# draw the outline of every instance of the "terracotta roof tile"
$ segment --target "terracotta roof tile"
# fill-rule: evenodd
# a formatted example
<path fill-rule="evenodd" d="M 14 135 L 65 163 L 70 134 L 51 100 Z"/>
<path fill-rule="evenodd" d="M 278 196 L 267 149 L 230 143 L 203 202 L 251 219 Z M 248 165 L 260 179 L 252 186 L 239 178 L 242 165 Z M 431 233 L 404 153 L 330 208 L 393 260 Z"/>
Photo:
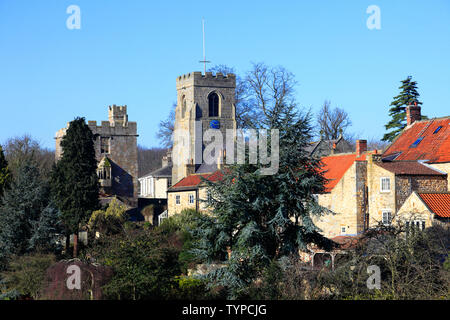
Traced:
<path fill-rule="evenodd" d="M 430 163 L 450 162 L 450 117 L 446 117 L 414 122 L 410 127 L 405 129 L 386 150 L 383 155 L 383 158 L 399 153 L 401 154 L 394 160 L 429 160 Z M 423 137 L 422 141 L 415 147 L 411 147 L 416 140 Z M 441 127 L 437 132 L 435 131 L 440 127 Z"/>
<path fill-rule="evenodd" d="M 323 157 L 321 160 L 323 164 L 322 170 L 324 171 L 324 177 L 329 180 L 325 185 L 325 192 L 330 192 L 337 184 L 346 172 L 356 160 L 366 160 L 366 152 L 358 158 L 355 152 L 354 154 L 340 154 L 331 156 Z"/>
<path fill-rule="evenodd" d="M 203 181 L 202 178 L 206 179 L 213 182 L 222 179 L 223 175 L 223 173 L 219 170 L 218 170 L 213 173 L 203 174 L 193 174 L 186 177 L 181 180 L 174 185 L 168 190 L 170 191 L 174 191 L 175 189 L 188 188 L 198 187 Z"/>
<path fill-rule="evenodd" d="M 445 176 L 446 174 L 439 171 L 431 168 L 423 164 L 416 161 L 396 161 L 392 162 L 374 162 L 377 166 L 381 167 L 397 175 L 432 175 Z"/>
<path fill-rule="evenodd" d="M 424 202 L 432 212 L 441 217 L 450 218 L 450 192 L 443 193 L 418 193 L 419 196 Z"/>

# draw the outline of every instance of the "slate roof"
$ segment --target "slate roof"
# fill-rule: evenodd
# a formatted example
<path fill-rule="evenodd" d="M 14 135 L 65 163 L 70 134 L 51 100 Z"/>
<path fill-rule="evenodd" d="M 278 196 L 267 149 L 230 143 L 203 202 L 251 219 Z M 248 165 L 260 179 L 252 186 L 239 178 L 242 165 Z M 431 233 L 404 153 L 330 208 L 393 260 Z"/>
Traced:
<path fill-rule="evenodd" d="M 445 176 L 446 174 L 442 172 L 435 169 L 429 167 L 419 162 L 415 161 L 395 161 L 393 162 L 373 162 L 378 166 L 383 168 L 397 175 L 420 175 Z"/>
<path fill-rule="evenodd" d="M 446 218 L 450 218 L 450 192 L 444 192 L 440 193 L 418 193 L 418 195 L 430 210 L 438 216 Z"/>
<path fill-rule="evenodd" d="M 168 166 L 163 167 L 155 170 L 139 178 L 144 178 L 149 176 L 158 177 L 169 177 L 169 179 L 172 175 L 172 165 L 168 165 Z"/>
<path fill-rule="evenodd" d="M 396 160 L 428 160 L 429 163 L 437 163 L 450 162 L 450 117 L 436 118 L 428 120 L 416 121 L 410 126 L 405 128 L 402 132 L 385 151 L 383 154 L 383 159 L 389 158 Z M 415 146 L 413 144 L 420 138 L 424 138 Z M 394 154 L 399 154 L 396 158 Z"/>

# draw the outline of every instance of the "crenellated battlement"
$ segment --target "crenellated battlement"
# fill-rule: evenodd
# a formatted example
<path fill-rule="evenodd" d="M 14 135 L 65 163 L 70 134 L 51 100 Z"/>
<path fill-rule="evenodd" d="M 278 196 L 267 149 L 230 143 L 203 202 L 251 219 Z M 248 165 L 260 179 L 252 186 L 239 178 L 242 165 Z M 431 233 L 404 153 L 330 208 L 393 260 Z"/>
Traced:
<path fill-rule="evenodd" d="M 206 86 L 229 87 L 235 87 L 236 78 L 235 74 L 229 74 L 225 75 L 219 72 L 215 74 L 211 72 L 206 72 L 206 74 L 202 74 L 202 72 L 192 72 L 177 77 L 176 81 L 177 85 L 177 88 L 182 87 L 186 87 L 194 85 L 199 86 Z"/>

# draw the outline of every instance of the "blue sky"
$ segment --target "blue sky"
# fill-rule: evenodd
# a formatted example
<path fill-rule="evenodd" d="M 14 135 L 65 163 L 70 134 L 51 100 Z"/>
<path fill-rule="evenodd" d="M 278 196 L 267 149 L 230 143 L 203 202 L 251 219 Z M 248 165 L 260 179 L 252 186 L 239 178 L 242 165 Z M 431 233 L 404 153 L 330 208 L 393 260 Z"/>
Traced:
<path fill-rule="evenodd" d="M 107 105 L 128 105 L 129 121 L 138 121 L 139 145 L 158 146 L 155 134 L 159 121 L 166 118 L 172 104 L 176 99 L 175 79 L 179 75 L 193 71 L 201 71 L 202 45 L 201 18 L 205 17 L 207 58 L 215 64 L 227 64 L 242 74 L 250 68 L 252 62 L 263 62 L 269 65 L 281 65 L 294 73 L 298 82 L 297 95 L 301 106 L 317 111 L 325 99 L 331 100 L 331 104 L 345 109 L 354 123 L 351 129 L 360 138 L 381 138 L 388 118 L 388 106 L 398 91 L 399 82 L 411 74 L 417 82 L 423 103 L 422 112 L 431 117 L 449 115 L 450 63 L 450 0 L 411 1 L 379 1 L 272 1 L 151 1 L 95 0 L 47 1 L 0 0 L 0 144 L 10 137 L 28 133 L 48 148 L 54 148 L 54 133 L 78 115 L 90 120 L 107 120 Z M 81 8 L 81 30 L 70 30 L 66 27 L 67 7 L 73 3 Z M 365 23 L 370 15 L 365 12 L 369 5 L 377 5 L 381 11 L 381 30 L 369 30 Z"/>

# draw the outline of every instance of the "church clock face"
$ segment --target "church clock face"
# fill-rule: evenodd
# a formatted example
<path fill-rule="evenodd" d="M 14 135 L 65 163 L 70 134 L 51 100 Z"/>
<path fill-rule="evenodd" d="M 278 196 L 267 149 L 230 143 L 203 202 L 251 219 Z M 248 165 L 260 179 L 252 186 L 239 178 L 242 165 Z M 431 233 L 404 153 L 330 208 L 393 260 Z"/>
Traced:
<path fill-rule="evenodd" d="M 211 129 L 218 129 L 220 128 L 220 124 L 219 120 L 211 120 L 209 125 Z"/>

